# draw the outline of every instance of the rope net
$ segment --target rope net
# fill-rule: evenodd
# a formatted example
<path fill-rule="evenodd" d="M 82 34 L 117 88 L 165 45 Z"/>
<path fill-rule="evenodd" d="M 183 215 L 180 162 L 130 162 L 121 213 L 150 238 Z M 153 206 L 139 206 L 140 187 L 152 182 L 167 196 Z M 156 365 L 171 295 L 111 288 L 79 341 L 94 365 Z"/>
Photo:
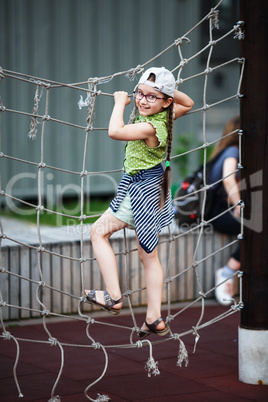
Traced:
<path fill-rule="evenodd" d="M 61 359 L 59 372 L 52 388 L 50 401 L 57 401 L 61 399 L 56 394 L 56 388 L 61 376 L 64 365 L 64 349 L 70 347 L 82 347 L 101 350 L 106 358 L 101 376 L 86 388 L 84 392 L 86 398 L 92 401 L 103 401 L 110 400 L 108 396 L 98 394 L 94 400 L 89 395 L 90 388 L 103 378 L 107 369 L 109 348 L 148 348 L 148 359 L 145 367 L 149 377 L 159 375 L 160 370 L 153 357 L 153 344 L 177 340 L 179 349 L 177 360 L 177 366 L 188 365 L 188 353 L 182 339 L 186 334 L 194 335 L 194 351 L 202 329 L 238 311 L 243 307 L 241 283 L 242 272 L 238 272 L 240 287 L 240 301 L 233 300 L 233 304 L 222 314 L 206 322 L 203 321 L 207 298 L 216 288 L 204 289 L 200 279 L 198 267 L 215 255 L 239 242 L 243 235 L 243 207 L 241 219 L 241 233 L 236 239 L 203 257 L 199 258 L 198 252 L 205 229 L 210 222 L 204 222 L 205 195 L 203 202 L 203 210 L 201 222 L 193 228 L 186 230 L 180 230 L 172 224 L 160 239 L 160 244 L 165 244 L 168 256 L 165 271 L 164 285 L 166 290 L 167 308 L 166 322 L 170 327 L 170 335 L 163 340 L 152 342 L 148 340 L 135 341 L 134 336 L 139 330 L 136 320 L 133 297 L 145 290 L 142 285 L 135 289 L 129 288 L 129 262 L 132 255 L 137 252 L 137 247 L 130 247 L 128 231 L 124 230 L 122 248 L 116 251 L 117 258 L 121 258 L 124 270 L 122 288 L 125 300 L 124 305 L 128 305 L 133 325 L 129 327 L 120 327 L 129 333 L 125 345 L 115 345 L 103 344 L 92 337 L 90 329 L 94 325 L 117 326 L 116 321 L 112 324 L 101 322 L 91 316 L 92 308 L 85 304 L 84 289 L 88 287 L 88 281 L 95 271 L 90 271 L 95 260 L 89 247 L 87 219 L 90 217 L 84 214 L 84 195 L 86 178 L 96 175 L 111 175 L 117 172 L 122 172 L 121 168 L 115 170 L 96 172 L 87 170 L 87 158 L 91 151 L 88 146 L 89 139 L 97 130 L 108 130 L 94 126 L 94 118 L 96 111 L 96 98 L 113 97 L 113 95 L 100 89 L 116 77 L 126 77 L 131 81 L 137 78 L 149 64 L 174 47 L 178 49 L 178 64 L 171 70 L 177 78 L 177 84 L 181 86 L 187 81 L 202 77 L 204 81 L 203 92 L 203 106 L 188 113 L 187 119 L 193 113 L 202 114 L 203 128 L 203 143 L 198 148 L 192 149 L 181 155 L 173 155 L 172 160 L 201 149 L 206 160 L 207 148 L 218 141 L 208 142 L 206 130 L 207 124 L 207 111 L 214 107 L 241 97 L 240 88 L 243 75 L 244 60 L 238 57 L 212 67 L 211 62 L 214 48 L 228 36 L 232 36 L 236 39 L 243 39 L 243 22 L 238 22 L 225 34 L 216 40 L 213 39 L 213 29 L 218 27 L 218 18 L 220 1 L 208 14 L 190 30 L 157 55 L 143 64 L 125 71 L 98 78 L 90 78 L 85 82 L 67 84 L 30 76 L 1 68 L 0 79 L 12 80 L 36 87 L 32 111 L 13 110 L 5 106 L 5 99 L 1 100 L 0 108 L 1 114 L 11 114 L 19 118 L 25 116 L 30 120 L 29 137 L 33 139 L 38 137 L 40 144 L 40 159 L 26 160 L 8 154 L 5 149 L 0 149 L 0 157 L 21 165 L 31 165 L 37 173 L 38 181 L 38 201 L 37 205 L 16 197 L 5 189 L 1 189 L 1 197 L 15 201 L 36 210 L 36 227 L 39 243 L 35 245 L 19 241 L 6 234 L 4 226 L 1 221 L 0 240 L 1 244 L 0 265 L 1 278 L 0 301 L 0 320 L 2 328 L 2 340 L 13 340 L 16 346 L 17 354 L 14 364 L 14 377 L 19 396 L 23 396 L 16 373 L 20 352 L 20 343 L 25 341 L 37 343 L 42 341 L 31 339 L 17 339 L 7 330 L 4 318 L 6 309 L 16 309 L 29 312 L 42 318 L 43 326 L 48 338 L 42 342 L 59 348 Z M 43 211 L 58 215 L 64 215 L 47 207 L 44 202 L 42 183 L 44 172 L 60 171 L 64 175 L 74 175 L 80 179 L 80 211 L 79 224 L 80 228 L 79 255 L 69 255 L 51 250 L 43 240 L 40 216 Z M 68 170 L 58 166 L 51 165 L 45 156 L 46 136 L 46 128 L 52 124 L 71 127 L 77 132 L 84 134 L 84 146 L 80 171 Z M 85 125 L 65 121 L 49 115 L 50 95 L 62 88 L 67 88 L 73 92 L 82 94 L 78 104 L 79 108 L 87 107 L 87 113 Z M 80 294 L 74 294 L 52 284 L 51 278 L 44 277 L 45 256 L 78 264 Z M 210 106 L 207 102 L 207 88 L 210 74 L 217 69 L 222 69 L 231 64 L 238 64 L 240 69 L 236 90 L 229 98 L 221 99 Z M 49 317 L 63 316 L 69 319 L 83 321 L 89 344 L 66 344 L 53 337 L 47 325 Z M 38 272 L 38 278 L 24 275 L 6 262 L 3 253 L 3 246 L 6 239 L 19 246 L 29 248 L 35 255 Z M 198 296 L 186 306 L 171 314 L 171 295 L 174 284 L 192 271 L 198 287 Z M 28 283 L 36 289 L 34 306 L 12 304 L 6 297 L 6 281 L 1 279 L 8 276 L 17 279 L 24 283 Z M 173 247 L 176 241 L 193 233 L 197 233 L 195 248 L 190 263 L 174 276 L 171 268 Z M 188 35 L 202 24 L 209 24 L 209 41 L 206 46 L 188 59 L 184 58 L 184 47 L 190 42 Z M 196 303 L 200 304 L 200 317 L 193 327 L 182 333 L 173 333 L 172 323 L 184 312 Z M 71 298 L 77 314 L 71 317 L 52 310 L 46 301 L 45 294 L 46 290 L 63 298 Z M 187 77 L 183 76 L 185 66 L 208 51 L 206 69 L 197 74 Z M 241 154 L 241 137 L 243 132 L 239 129 L 240 136 L 239 159 L 238 169 L 242 167 Z M 71 219 L 78 219 L 75 215 L 63 214 Z M 210 186 L 205 185 L 204 194 Z M 44 101 L 42 110 L 41 96 Z M 226 213 L 236 206 L 228 208 Z M 239 205 L 243 206 L 242 200 Z"/>

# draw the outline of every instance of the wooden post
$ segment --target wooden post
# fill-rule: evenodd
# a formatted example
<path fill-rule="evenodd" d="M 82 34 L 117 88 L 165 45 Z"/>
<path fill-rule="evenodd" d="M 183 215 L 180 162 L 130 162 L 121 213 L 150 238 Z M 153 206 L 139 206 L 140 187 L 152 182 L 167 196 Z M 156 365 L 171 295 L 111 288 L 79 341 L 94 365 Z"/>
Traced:
<path fill-rule="evenodd" d="M 241 57 L 246 58 L 245 70 L 242 87 L 241 112 L 242 129 L 244 130 L 243 143 L 243 166 L 241 186 L 241 197 L 245 202 L 244 216 L 245 214 L 244 238 L 241 244 L 241 268 L 244 272 L 242 289 L 244 306 L 241 312 L 241 324 L 239 330 L 239 377 L 241 381 L 253 384 L 268 384 L 268 117 L 268 49 L 267 45 L 268 29 L 267 17 L 268 9 L 268 2 L 260 0 L 248 1 L 240 0 L 240 19 L 244 21 L 245 39 L 241 41 Z"/>

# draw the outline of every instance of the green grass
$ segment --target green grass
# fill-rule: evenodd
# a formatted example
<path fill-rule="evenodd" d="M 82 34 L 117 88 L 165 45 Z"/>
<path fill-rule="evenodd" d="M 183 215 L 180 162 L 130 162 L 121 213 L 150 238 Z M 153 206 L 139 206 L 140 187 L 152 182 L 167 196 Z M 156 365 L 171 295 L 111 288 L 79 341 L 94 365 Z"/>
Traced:
<path fill-rule="evenodd" d="M 59 206 L 46 208 L 55 212 L 70 216 L 65 216 L 46 211 L 40 211 L 40 224 L 53 226 L 76 225 L 80 223 L 79 217 L 81 216 L 80 205 L 80 201 L 65 201 Z M 1 217 L 7 217 L 17 219 L 27 222 L 32 223 L 37 223 L 37 212 L 35 208 L 21 204 L 16 206 L 19 208 L 19 213 L 17 213 L 8 209 L 1 210 Z M 88 216 L 96 215 L 101 214 L 109 207 L 110 200 L 101 198 L 97 199 L 94 198 L 84 204 L 83 215 Z M 86 223 L 92 223 L 99 217 L 91 217 L 83 221 Z"/>

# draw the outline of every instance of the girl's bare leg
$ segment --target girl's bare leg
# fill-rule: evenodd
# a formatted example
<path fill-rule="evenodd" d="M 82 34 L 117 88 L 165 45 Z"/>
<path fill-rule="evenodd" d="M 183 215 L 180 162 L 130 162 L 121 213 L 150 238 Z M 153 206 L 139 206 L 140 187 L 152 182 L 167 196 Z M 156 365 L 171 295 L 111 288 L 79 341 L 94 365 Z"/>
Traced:
<path fill-rule="evenodd" d="M 146 320 L 150 325 L 157 320 L 161 315 L 161 302 L 162 298 L 163 278 L 163 272 L 162 267 L 159 260 L 158 255 L 157 246 L 152 253 L 146 253 L 139 244 L 138 246 L 139 256 L 144 268 L 146 285 L 147 293 L 147 305 Z M 165 328 L 165 324 L 162 320 L 157 326 L 157 329 L 160 330 Z M 149 330 L 144 323 L 141 329 L 144 330 Z"/>
<path fill-rule="evenodd" d="M 112 248 L 110 244 L 109 239 L 113 233 L 128 226 L 127 224 L 114 217 L 110 212 L 106 212 L 91 226 L 90 235 L 94 253 L 104 280 L 107 291 L 113 300 L 117 300 L 121 298 L 121 292 L 119 282 L 116 258 Z M 98 302 L 105 305 L 103 291 L 96 291 L 96 297 Z M 113 308 L 122 308 L 122 303 L 118 303 Z M 86 294 L 87 290 L 85 290 Z"/>

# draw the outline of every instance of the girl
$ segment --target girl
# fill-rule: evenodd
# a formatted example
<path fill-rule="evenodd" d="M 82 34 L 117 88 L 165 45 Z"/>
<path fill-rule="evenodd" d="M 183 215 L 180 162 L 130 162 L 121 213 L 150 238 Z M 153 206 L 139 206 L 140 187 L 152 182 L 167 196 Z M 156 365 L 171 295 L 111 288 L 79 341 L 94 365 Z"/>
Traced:
<path fill-rule="evenodd" d="M 114 140 L 128 141 L 125 149 L 124 174 L 118 188 L 117 195 L 111 203 L 109 209 L 91 227 L 90 235 L 94 252 L 106 286 L 106 291 L 85 290 L 85 295 L 89 303 L 99 306 L 112 314 L 119 314 L 123 304 L 119 282 L 116 259 L 115 255 L 109 243 L 110 236 L 115 232 L 129 226 L 135 229 L 138 242 L 138 250 L 140 259 L 144 268 L 147 293 L 147 308 L 146 319 L 139 333 L 140 338 L 144 338 L 152 332 L 162 336 L 168 333 L 169 329 L 161 318 L 161 306 L 163 275 L 157 252 L 158 235 L 162 227 L 170 224 L 173 216 L 169 189 L 170 161 L 172 134 L 172 120 L 182 116 L 193 107 L 193 101 L 185 94 L 174 89 L 176 85 L 173 73 L 163 68 L 149 68 L 141 77 L 134 91 L 135 103 L 132 120 L 129 124 L 124 124 L 124 109 L 131 101 L 127 93 L 122 91 L 114 92 L 114 106 L 109 125 L 109 136 Z M 167 151 L 165 174 L 161 164 Z"/>

